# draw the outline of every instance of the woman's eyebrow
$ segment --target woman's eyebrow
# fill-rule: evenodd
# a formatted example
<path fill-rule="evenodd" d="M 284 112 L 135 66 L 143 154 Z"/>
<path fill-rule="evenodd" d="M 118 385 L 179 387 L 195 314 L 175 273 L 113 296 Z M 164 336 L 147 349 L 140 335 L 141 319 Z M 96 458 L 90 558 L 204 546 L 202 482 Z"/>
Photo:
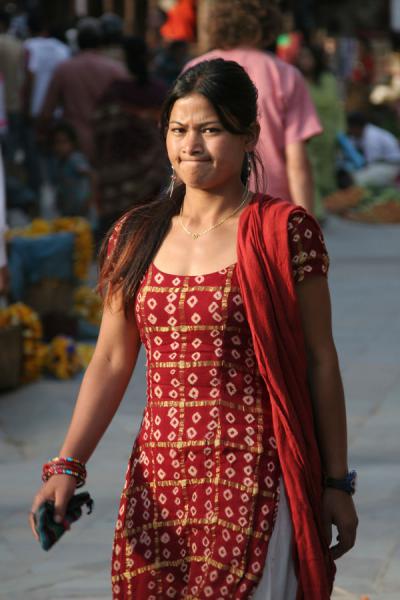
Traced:
<path fill-rule="evenodd" d="M 212 121 L 208 121 L 200 122 L 196 125 L 202 127 L 209 125 L 216 124 L 220 125 L 221 124 L 220 121 L 216 120 L 210 120 Z M 176 124 L 178 125 L 185 126 L 185 124 L 180 122 L 176 120 L 172 120 L 171 119 L 170 124 Z"/>

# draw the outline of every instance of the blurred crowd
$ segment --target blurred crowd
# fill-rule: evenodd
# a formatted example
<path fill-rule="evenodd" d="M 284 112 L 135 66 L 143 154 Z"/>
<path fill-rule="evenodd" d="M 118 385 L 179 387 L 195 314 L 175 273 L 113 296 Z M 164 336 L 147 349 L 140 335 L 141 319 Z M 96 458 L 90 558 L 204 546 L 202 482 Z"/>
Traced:
<path fill-rule="evenodd" d="M 11 223 L 39 216 L 84 216 L 90 220 L 99 240 L 115 220 L 135 201 L 142 202 L 153 197 L 165 186 L 169 177 L 169 168 L 158 124 L 160 110 L 168 89 L 188 61 L 198 54 L 195 39 L 193 1 L 159 2 L 158 10 L 149 13 L 147 34 L 142 37 L 124 35 L 124 22 L 117 14 L 105 13 L 100 18 L 84 17 L 63 28 L 53 26 L 46 16 L 37 11 L 15 17 L 4 10 L 0 10 L 0 124 L 2 155 L 6 169 L 0 172 Z M 273 133 L 282 164 L 289 161 L 289 138 L 295 135 L 307 146 L 307 156 L 313 171 L 314 212 L 321 221 L 324 217 L 323 198 L 337 189 L 357 185 L 389 186 L 400 184 L 400 152 L 397 136 L 400 131 L 400 54 L 391 51 L 389 43 L 377 42 L 366 35 L 349 37 L 336 32 L 318 31 L 305 33 L 297 30 L 291 14 L 286 14 L 254 43 L 257 48 L 255 63 L 262 65 L 261 55 L 274 57 L 274 64 L 295 66 L 298 70 L 282 71 L 285 80 L 293 76 L 297 105 L 288 114 L 293 121 L 290 132 Z M 221 39 L 210 40 L 211 46 L 229 52 L 244 46 L 231 6 L 227 2 L 230 23 Z M 244 0 L 236 5 L 241 24 L 256 15 L 257 0 Z M 273 100 L 274 91 L 266 87 L 260 94 L 260 106 Z M 290 104 L 290 90 L 282 84 L 283 103 Z M 268 164 L 275 164 L 267 153 L 262 159 L 268 176 Z M 314 104 L 310 110 L 302 85 Z M 307 123 L 314 116 L 323 127 Z M 302 185 L 299 178 L 286 194 Z M 303 115 L 299 111 L 298 102 L 303 103 Z M 176 12 L 167 19 L 172 6 Z M 268 138 L 260 143 L 270 146 Z"/>

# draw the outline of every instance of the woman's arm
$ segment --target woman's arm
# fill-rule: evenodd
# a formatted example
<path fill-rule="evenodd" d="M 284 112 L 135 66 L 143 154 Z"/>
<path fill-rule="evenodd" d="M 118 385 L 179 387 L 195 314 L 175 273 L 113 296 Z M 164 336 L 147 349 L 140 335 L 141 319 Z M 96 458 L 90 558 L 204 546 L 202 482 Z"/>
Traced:
<path fill-rule="evenodd" d="M 60 451 L 60 456 L 71 456 L 84 462 L 88 460 L 111 421 L 121 401 L 136 362 L 140 346 L 140 340 L 138 330 L 134 319 L 127 320 L 118 300 L 114 299 L 110 308 L 105 308 L 97 344 L 93 357 L 85 374 L 80 390 L 70 426 L 64 442 Z"/>
<path fill-rule="evenodd" d="M 109 307 L 105 306 L 99 337 L 93 357 L 85 374 L 80 390 L 70 425 L 59 455 L 64 457 L 70 456 L 84 462 L 88 460 L 111 421 L 121 401 L 136 362 L 140 346 L 140 338 L 134 317 L 128 320 L 125 317 L 120 298 L 116 296 Z M 66 506 L 76 487 L 76 478 L 66 475 L 54 475 L 41 488 L 35 498 L 32 507 L 32 514 L 46 500 L 55 500 L 55 513 L 58 520 L 63 518 Z M 35 535 L 33 519 L 31 514 L 31 527 Z"/>
<path fill-rule="evenodd" d="M 316 432 L 320 449 L 323 469 L 326 476 L 342 478 L 348 474 L 346 413 L 343 388 L 335 345 L 333 341 L 330 298 L 327 280 L 320 275 L 306 278 L 296 286 L 305 337 L 308 360 L 308 370 L 314 413 Z M 335 489 L 327 488 L 324 493 L 324 518 L 329 544 L 332 536 L 331 527 L 334 523 L 338 529 L 338 544 L 332 548 L 333 557 L 337 559 L 354 545 L 357 525 L 357 518 L 352 498 L 346 493 Z"/>

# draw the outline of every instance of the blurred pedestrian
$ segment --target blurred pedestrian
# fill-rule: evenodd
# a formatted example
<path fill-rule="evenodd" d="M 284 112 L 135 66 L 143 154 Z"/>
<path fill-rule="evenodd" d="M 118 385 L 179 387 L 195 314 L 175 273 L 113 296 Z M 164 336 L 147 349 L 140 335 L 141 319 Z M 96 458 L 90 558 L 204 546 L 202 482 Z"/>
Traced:
<path fill-rule="evenodd" d="M 154 73 L 159 79 L 163 80 L 168 87 L 173 84 L 190 58 L 189 53 L 189 47 L 187 42 L 183 40 L 175 40 L 158 49 L 153 60 L 153 69 Z"/>
<path fill-rule="evenodd" d="M 345 131 L 346 127 L 343 103 L 340 97 L 336 77 L 328 70 L 325 53 L 321 47 L 313 45 L 303 45 L 300 49 L 297 60 L 297 66 L 303 74 L 307 82 L 309 90 L 323 128 L 323 133 L 311 139 L 308 144 L 308 152 L 313 168 L 315 191 L 315 214 L 320 221 L 325 215 L 322 199 L 335 191 L 337 187 L 336 178 L 336 168 L 338 148 L 337 141 L 337 134 Z"/>
<path fill-rule="evenodd" d="M 345 155 L 345 164 L 343 165 L 351 176 L 353 183 L 360 186 L 385 187 L 395 184 L 400 176 L 400 145 L 396 137 L 388 131 L 369 122 L 366 114 L 355 112 L 349 114 L 347 118 L 347 127 L 348 139 L 341 145 Z M 353 159 L 354 150 L 362 160 Z"/>
<path fill-rule="evenodd" d="M 31 118 L 37 118 L 42 109 L 44 100 L 46 96 L 51 79 L 58 65 L 67 60 L 70 56 L 70 52 L 68 46 L 55 37 L 51 35 L 51 29 L 45 18 L 41 14 L 34 12 L 28 17 L 28 25 L 31 37 L 24 42 L 24 47 L 27 53 L 27 73 L 25 91 L 25 102 L 28 107 L 27 111 Z"/>
<path fill-rule="evenodd" d="M 40 12 L 32 12 L 28 18 L 28 26 L 31 36 L 24 43 L 26 54 L 26 66 L 23 97 L 25 119 L 23 128 L 25 160 L 28 178 L 28 185 L 38 196 L 41 186 L 48 177 L 48 166 L 43 138 L 38 130 L 38 119 L 53 75 L 58 65 L 67 60 L 70 55 L 69 48 L 61 41 L 53 37 L 50 26 L 45 17 Z"/>
<path fill-rule="evenodd" d="M 124 64 L 125 61 L 124 54 L 122 47 L 123 35 L 123 19 L 118 15 L 110 12 L 106 12 L 99 18 L 101 29 L 102 40 L 100 52 L 105 56 Z"/>
<path fill-rule="evenodd" d="M 10 19 L 9 13 L 0 8 L 0 72 L 3 76 L 5 88 L 5 102 L 7 117 L 7 132 L 4 141 L 4 159 L 12 161 L 15 159 L 17 151 L 21 148 L 22 142 L 21 138 L 22 116 L 22 89 L 24 74 L 24 49 L 21 41 L 9 33 Z"/>
<path fill-rule="evenodd" d="M 86 372 L 72 421 L 58 458 L 44 465 L 44 484 L 34 499 L 30 521 L 33 533 L 37 536 L 34 514 L 45 500 L 55 501 L 55 518 L 62 522 L 69 499 L 86 477 L 85 465 L 117 410 L 134 368 L 142 342 L 147 352 L 148 403 L 128 465 L 116 526 L 112 567 L 112 593 L 114 600 L 130 598 L 219 598 L 267 600 L 329 600 L 334 576 L 333 561 L 354 545 L 357 522 L 352 496 L 355 474 L 347 471 L 345 408 L 337 357 L 332 335 L 329 294 L 326 276 L 328 259 L 319 224 L 300 207 L 249 190 L 249 171 L 257 166 L 254 151 L 259 133 L 257 91 L 244 69 L 235 62 L 218 59 L 200 63 L 180 76 L 165 102 L 161 122 L 169 158 L 174 169 L 169 191 L 149 203 L 135 206 L 119 221 L 102 248 L 100 285 L 105 301 L 101 330 L 94 356 Z M 338 542 L 329 549 L 333 523 L 339 530 Z"/>
<path fill-rule="evenodd" d="M 93 139 L 93 116 L 96 104 L 108 86 L 113 80 L 126 76 L 126 70 L 119 62 L 101 55 L 99 51 L 101 44 L 101 29 L 99 21 L 93 18 L 84 18 L 78 24 L 78 43 L 80 52 L 59 66 L 54 73 L 40 117 L 44 121 L 50 121 L 56 108 L 59 107 L 63 109 L 63 119 L 71 124 L 77 133 L 80 147 L 89 160 L 93 161 L 95 154 L 95 149 Z"/>
<path fill-rule="evenodd" d="M 97 175 L 97 202 L 99 217 L 99 240 L 109 228 L 125 211 L 136 203 L 141 204 L 151 200 L 158 195 L 168 178 L 168 165 L 158 126 L 161 109 L 167 93 L 165 84 L 150 75 L 148 69 L 148 53 L 146 43 L 142 38 L 132 36 L 124 39 L 123 47 L 130 76 L 112 82 L 97 104 L 94 127 L 95 135 L 96 157 L 95 164 Z"/>
<path fill-rule="evenodd" d="M 54 126 L 51 133 L 52 149 L 54 156 L 52 172 L 52 183 L 54 186 L 56 198 L 56 206 L 59 212 L 63 216 L 81 216 L 83 217 L 88 215 L 89 203 L 91 196 L 91 169 L 88 161 L 84 155 L 79 151 L 77 134 L 70 124 L 61 122 L 57 122 Z"/>
<path fill-rule="evenodd" d="M 261 132 L 257 150 L 265 169 L 262 189 L 274 196 L 290 200 L 312 212 L 314 201 L 314 190 L 311 166 L 307 154 L 306 144 L 309 139 L 321 133 L 322 129 L 304 79 L 296 68 L 283 62 L 272 54 L 261 50 L 269 45 L 279 31 L 280 23 L 280 14 L 273 0 L 237 0 L 234 4 L 229 0 L 213 0 L 210 10 L 210 43 L 215 49 L 197 58 L 187 66 L 191 66 L 201 61 L 219 57 L 237 62 L 244 67 L 258 89 Z"/>

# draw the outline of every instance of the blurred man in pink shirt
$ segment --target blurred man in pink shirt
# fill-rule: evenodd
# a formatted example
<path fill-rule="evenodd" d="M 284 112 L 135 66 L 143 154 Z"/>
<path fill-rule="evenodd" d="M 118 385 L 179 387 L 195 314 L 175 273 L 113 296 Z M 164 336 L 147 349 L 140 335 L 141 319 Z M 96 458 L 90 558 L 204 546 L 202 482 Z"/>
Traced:
<path fill-rule="evenodd" d="M 214 0 L 211 4 L 209 20 L 211 44 L 215 49 L 191 61 L 185 68 L 202 61 L 217 58 L 236 61 L 244 67 L 259 90 L 259 117 L 261 132 L 257 150 L 265 171 L 264 180 L 258 184 L 258 189 L 273 196 L 291 200 L 296 204 L 302 206 L 312 213 L 314 190 L 311 166 L 307 155 L 306 144 L 308 139 L 321 133 L 322 129 L 315 109 L 302 76 L 296 68 L 283 62 L 271 53 L 261 50 L 270 44 L 279 32 L 280 16 L 273 2 L 267 2 L 260 0 L 237 0 L 234 4 L 229 0 Z"/>

